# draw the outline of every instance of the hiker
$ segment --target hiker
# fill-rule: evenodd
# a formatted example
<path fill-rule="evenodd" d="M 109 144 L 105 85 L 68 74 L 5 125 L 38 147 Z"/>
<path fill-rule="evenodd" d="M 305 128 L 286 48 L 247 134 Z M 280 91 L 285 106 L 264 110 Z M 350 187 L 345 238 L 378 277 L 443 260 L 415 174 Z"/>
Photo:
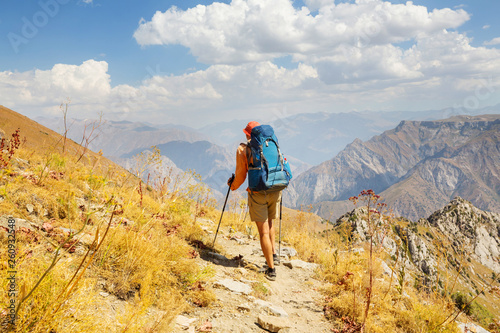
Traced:
<path fill-rule="evenodd" d="M 275 241 L 275 231 L 273 220 L 279 218 L 279 206 L 281 202 L 282 189 L 286 187 L 292 176 L 287 162 L 281 153 L 273 129 L 268 125 L 261 125 L 255 121 L 250 121 L 243 130 L 247 139 L 247 143 L 242 143 L 238 146 L 236 156 L 236 170 L 234 176 L 228 180 L 228 184 L 233 192 L 238 189 L 249 175 L 248 179 L 249 187 L 247 188 L 250 219 L 257 224 L 261 247 L 268 267 L 265 271 L 265 277 L 272 281 L 276 280 L 276 272 L 275 265 L 279 265 L 279 259 L 276 254 Z M 269 152 L 262 152 L 262 146 L 271 147 Z M 261 176 L 265 169 L 265 177 Z M 260 158 L 267 154 L 267 158 Z M 258 167 L 263 165 L 267 167 Z"/>

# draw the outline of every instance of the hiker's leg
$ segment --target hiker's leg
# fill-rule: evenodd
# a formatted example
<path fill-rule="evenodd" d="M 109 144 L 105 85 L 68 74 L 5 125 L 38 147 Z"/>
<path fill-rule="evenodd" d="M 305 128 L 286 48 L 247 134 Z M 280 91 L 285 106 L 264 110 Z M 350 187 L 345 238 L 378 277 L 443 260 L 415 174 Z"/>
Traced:
<path fill-rule="evenodd" d="M 262 250 L 267 263 L 268 267 L 273 268 L 274 268 L 273 253 L 273 246 L 270 239 L 270 232 L 269 223 L 270 222 L 267 221 L 263 222 L 256 222 L 259 234 L 261 247 Z"/>
<path fill-rule="evenodd" d="M 271 244 L 272 250 L 272 254 L 276 254 L 275 243 L 275 230 L 273 222 L 273 220 L 271 219 L 268 220 L 269 226 L 269 236 Z"/>
<path fill-rule="evenodd" d="M 272 192 L 267 196 L 268 204 L 268 213 L 269 233 L 270 241 L 272 245 L 272 253 L 276 255 L 275 238 L 275 230 L 273 222 L 273 219 L 279 219 L 279 206 L 281 199 L 281 191 L 278 192 Z"/>

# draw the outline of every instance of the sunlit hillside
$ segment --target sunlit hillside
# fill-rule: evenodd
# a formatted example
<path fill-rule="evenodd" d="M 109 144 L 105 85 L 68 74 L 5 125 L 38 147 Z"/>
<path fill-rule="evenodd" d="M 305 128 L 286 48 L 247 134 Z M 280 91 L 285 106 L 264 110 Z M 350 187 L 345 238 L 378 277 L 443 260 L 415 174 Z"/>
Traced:
<path fill-rule="evenodd" d="M 230 256 L 219 240 L 213 249 L 214 233 L 222 213 L 205 186 L 189 181 L 197 175 L 188 174 L 172 177 L 152 173 L 146 182 L 135 176 L 157 162 L 155 155 L 138 157 L 135 170 L 127 171 L 85 148 L 86 137 L 82 138 L 83 146 L 69 140 L 8 109 L 0 108 L 0 121 L 3 149 L 0 153 L 0 236 L 3 245 L 0 249 L 2 285 L 0 299 L 2 331 L 35 332 L 180 332 L 176 319 L 179 314 L 204 316 L 216 309 L 222 313 L 234 311 L 216 297 L 214 279 L 223 272 L 232 276 L 244 276 L 253 289 L 248 294 L 255 299 L 266 299 L 271 289 L 279 289 L 280 281 L 268 282 L 240 258 L 233 260 L 234 265 L 221 265 L 205 258 L 218 254 Z M 403 250 L 405 244 L 396 240 L 392 256 L 382 239 L 398 228 L 411 227 L 406 220 L 358 210 L 349 222 L 364 221 L 367 238 L 363 239 L 355 235 L 351 224 L 345 223 L 333 226 L 323 222 L 305 207 L 301 212 L 284 208 L 281 241 L 297 251 L 295 257 L 315 264 L 314 279 L 321 286 L 314 289 L 322 294 L 321 308 L 332 332 L 460 332 L 459 323 L 476 322 L 493 332 L 498 331 L 499 314 L 475 303 L 476 299 L 467 295 L 457 300 L 456 292 L 459 288 L 452 283 L 459 276 L 449 269 L 442 287 L 438 282 L 416 283 L 417 272 Z M 223 216 L 220 238 L 232 233 L 242 235 L 246 242 L 258 243 L 256 226 L 246 217 L 244 201 L 230 200 Z M 497 301 L 498 282 L 495 275 L 490 284 L 478 285 L 477 292 L 492 293 L 488 300 Z M 197 332 L 226 332 L 220 327 L 196 326 Z M 371 193 L 359 197 L 358 206 L 367 198 L 381 200 Z M 234 294 L 240 304 L 250 300 L 249 296 Z M 307 323 L 309 331 L 316 332 L 316 323 L 311 321 Z M 15 243 L 9 244 L 11 229 L 15 231 Z M 259 325 L 254 325 L 250 331 L 265 332 Z M 300 276 L 291 275 L 292 283 L 299 284 Z M 307 293 L 313 289 L 303 289 L 289 293 Z M 16 319 L 15 325 L 10 324 L 12 311 Z"/>

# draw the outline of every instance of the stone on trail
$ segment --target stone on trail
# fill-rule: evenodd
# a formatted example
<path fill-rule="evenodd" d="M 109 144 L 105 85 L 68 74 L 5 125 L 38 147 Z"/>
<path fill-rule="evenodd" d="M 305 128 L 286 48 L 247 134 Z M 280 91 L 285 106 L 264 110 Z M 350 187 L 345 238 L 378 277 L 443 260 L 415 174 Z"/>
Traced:
<path fill-rule="evenodd" d="M 182 315 L 178 315 L 176 318 L 176 324 L 180 326 L 180 327 L 184 329 L 188 329 L 192 323 L 193 323 L 198 319 L 196 318 L 189 318 Z"/>
<path fill-rule="evenodd" d="M 198 329 L 197 331 L 200 332 L 211 332 L 213 327 L 212 323 L 209 321 L 207 321 L 201 325 Z"/>
<path fill-rule="evenodd" d="M 256 299 L 255 302 L 256 305 L 260 307 L 266 308 L 271 306 L 272 304 L 266 301 L 260 299 Z"/>
<path fill-rule="evenodd" d="M 281 330 L 292 327 L 291 326 L 289 320 L 282 318 L 272 316 L 260 315 L 258 318 L 258 323 L 262 328 L 271 332 L 278 332 Z"/>
<path fill-rule="evenodd" d="M 255 304 L 259 307 L 272 314 L 275 316 L 280 317 L 288 317 L 288 314 L 282 307 L 274 305 L 271 303 L 263 300 L 257 299 L 256 301 L 255 299 Z"/>
<path fill-rule="evenodd" d="M 292 257 L 297 256 L 298 254 L 296 250 L 290 247 L 284 247 L 281 249 L 280 256 L 283 257 L 287 257 L 285 256 Z"/>
<path fill-rule="evenodd" d="M 30 214 L 34 212 L 34 206 L 31 204 L 27 204 L 26 207 L 26 209 Z"/>
<path fill-rule="evenodd" d="M 247 285 L 247 284 L 230 279 L 225 279 L 215 282 L 214 286 L 220 286 L 224 287 L 229 290 L 236 293 L 239 293 L 247 295 L 251 293 L 253 291 L 252 290 L 251 286 Z"/>
<path fill-rule="evenodd" d="M 288 317 L 288 313 L 281 307 L 280 306 L 273 305 L 267 309 L 269 310 L 268 311 L 272 313 L 274 315 L 278 317 Z"/>
<path fill-rule="evenodd" d="M 243 303 L 245 304 L 240 304 L 237 308 L 239 311 L 244 312 L 250 312 L 252 310 L 251 306 L 247 303 Z"/>
<path fill-rule="evenodd" d="M 235 236 L 234 236 L 230 238 L 230 240 L 234 240 L 235 241 L 240 245 L 245 245 L 246 243 L 246 241 L 242 239 Z"/>
<path fill-rule="evenodd" d="M 248 274 L 248 270 L 246 270 L 246 269 L 242 267 L 238 267 L 237 269 L 236 267 L 236 271 L 241 274 L 243 275 L 247 275 Z"/>

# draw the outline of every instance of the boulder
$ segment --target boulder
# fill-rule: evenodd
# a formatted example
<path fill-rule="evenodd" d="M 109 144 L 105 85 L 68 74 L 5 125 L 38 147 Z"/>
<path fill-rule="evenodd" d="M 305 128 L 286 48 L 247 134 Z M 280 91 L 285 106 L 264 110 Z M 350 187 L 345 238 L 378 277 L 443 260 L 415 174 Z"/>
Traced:
<path fill-rule="evenodd" d="M 281 330 L 286 329 L 291 327 L 289 320 L 283 318 L 271 316 L 261 315 L 258 318 L 258 323 L 262 328 L 271 332 L 278 332 Z"/>
<path fill-rule="evenodd" d="M 230 279 L 224 279 L 219 281 L 215 282 L 214 286 L 221 286 L 233 292 L 247 295 L 251 293 L 253 291 L 252 290 L 251 286 L 247 285 L 247 284 Z"/>

